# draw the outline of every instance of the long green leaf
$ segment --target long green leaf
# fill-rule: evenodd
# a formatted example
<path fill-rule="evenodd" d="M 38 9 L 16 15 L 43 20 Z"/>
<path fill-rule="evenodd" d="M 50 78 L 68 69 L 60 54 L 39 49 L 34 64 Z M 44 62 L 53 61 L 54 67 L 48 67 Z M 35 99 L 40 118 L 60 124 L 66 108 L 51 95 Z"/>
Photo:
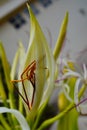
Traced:
<path fill-rule="evenodd" d="M 11 93 L 13 90 L 13 85 L 10 81 L 10 68 L 6 55 L 2 42 L 0 40 L 0 56 L 3 68 L 5 76 L 6 83 L 9 90 Z M 4 79 L 3 78 L 3 80 L 4 80 Z"/>

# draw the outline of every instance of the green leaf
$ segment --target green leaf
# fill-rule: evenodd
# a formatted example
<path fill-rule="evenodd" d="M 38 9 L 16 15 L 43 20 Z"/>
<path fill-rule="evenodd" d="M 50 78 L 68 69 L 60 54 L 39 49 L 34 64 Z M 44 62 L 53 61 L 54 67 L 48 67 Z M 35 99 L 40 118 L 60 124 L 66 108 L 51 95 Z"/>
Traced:
<path fill-rule="evenodd" d="M 1 75 L 0 73 L 0 95 L 3 101 L 6 101 L 6 97 L 7 98 L 5 90 L 2 82 Z"/>
<path fill-rule="evenodd" d="M 63 44 L 66 34 L 68 22 L 68 12 L 66 12 L 65 16 L 61 25 L 61 26 L 58 38 L 53 52 L 54 58 L 56 61 L 61 51 L 61 49 L 63 45 Z"/>
<path fill-rule="evenodd" d="M 14 84 L 10 83 L 10 67 L 6 56 L 4 48 L 2 42 L 0 42 L 0 57 L 2 64 L 4 72 L 6 83 L 9 90 L 11 93 L 13 90 L 13 85 Z M 4 80 L 4 79 L 3 78 L 3 80 Z"/>

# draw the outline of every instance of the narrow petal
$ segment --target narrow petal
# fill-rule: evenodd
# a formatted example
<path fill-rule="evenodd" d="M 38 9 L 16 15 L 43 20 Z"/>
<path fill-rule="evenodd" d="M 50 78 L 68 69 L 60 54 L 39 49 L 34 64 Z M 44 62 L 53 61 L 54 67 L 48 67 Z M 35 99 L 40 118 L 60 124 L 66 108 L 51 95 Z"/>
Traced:
<path fill-rule="evenodd" d="M 65 79 L 71 76 L 71 77 L 75 77 L 82 78 L 80 74 L 76 72 L 74 72 L 70 70 L 70 71 L 64 74 L 63 79 Z"/>
<path fill-rule="evenodd" d="M 64 93 L 67 99 L 71 102 L 73 102 L 73 99 L 69 96 L 70 88 L 68 85 L 69 84 L 64 84 L 62 85 Z M 67 91 L 66 92 L 66 90 L 67 90 Z"/>
<path fill-rule="evenodd" d="M 81 78 L 77 79 L 75 86 L 74 95 L 74 100 L 75 104 L 78 104 L 79 102 L 78 94 L 79 90 L 79 87 L 81 79 L 79 79 Z M 79 107 L 77 105 L 77 109 L 79 112 Z"/>
<path fill-rule="evenodd" d="M 84 74 L 84 79 L 87 80 L 87 69 L 85 64 L 83 64 L 83 68 Z"/>
<path fill-rule="evenodd" d="M 16 73 L 17 70 L 16 69 L 18 63 L 19 57 L 19 47 L 15 55 L 12 65 L 10 75 L 12 81 L 15 77 Z"/>

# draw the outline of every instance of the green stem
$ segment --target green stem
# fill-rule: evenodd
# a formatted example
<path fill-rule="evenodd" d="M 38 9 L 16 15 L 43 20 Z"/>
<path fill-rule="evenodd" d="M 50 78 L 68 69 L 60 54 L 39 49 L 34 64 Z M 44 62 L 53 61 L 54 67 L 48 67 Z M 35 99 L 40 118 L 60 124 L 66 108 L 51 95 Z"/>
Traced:
<path fill-rule="evenodd" d="M 47 120 L 43 122 L 43 124 L 36 130 L 44 130 L 45 128 L 53 123 L 62 117 L 69 111 L 71 110 L 71 109 L 74 105 L 74 103 L 71 103 L 64 111 L 54 117 Z"/>
<path fill-rule="evenodd" d="M 16 109 L 15 103 L 15 99 L 14 94 L 13 92 L 9 92 L 9 96 L 10 104 L 10 108 L 15 109 Z"/>
<path fill-rule="evenodd" d="M 5 102 L 6 98 L 7 98 L 6 93 L 3 85 L 2 78 L 1 78 L 1 74 L 0 74 L 0 95 L 1 95 L 3 101 L 4 100 Z M 1 72 L 0 72 L 1 73 Z"/>
<path fill-rule="evenodd" d="M 62 117 L 68 112 L 74 108 L 75 108 L 75 105 L 73 101 L 64 111 L 54 117 L 47 120 L 42 123 L 42 125 L 36 130 L 43 130 L 48 126 L 52 124 L 56 121 L 60 119 Z M 80 99 L 83 94 L 86 88 L 86 85 L 83 85 L 79 92 L 78 96 Z"/>
<path fill-rule="evenodd" d="M 11 128 L 6 121 L 3 115 L 1 113 L 0 116 L 0 121 L 5 128 L 7 130 L 11 130 Z M 1 129 L 0 128 L 0 130 L 1 130 Z"/>
<path fill-rule="evenodd" d="M 39 123 L 44 110 L 45 110 L 48 100 L 41 106 L 41 107 L 39 111 L 38 112 L 37 117 L 32 130 L 35 130 L 37 127 Z"/>
<path fill-rule="evenodd" d="M 15 102 L 15 98 L 13 92 L 9 92 L 10 107 L 12 109 L 16 109 Z M 16 119 L 13 115 L 11 115 L 13 124 L 15 127 L 18 123 Z"/>
<path fill-rule="evenodd" d="M 19 95 L 19 110 L 23 115 L 23 103 L 21 97 Z"/>

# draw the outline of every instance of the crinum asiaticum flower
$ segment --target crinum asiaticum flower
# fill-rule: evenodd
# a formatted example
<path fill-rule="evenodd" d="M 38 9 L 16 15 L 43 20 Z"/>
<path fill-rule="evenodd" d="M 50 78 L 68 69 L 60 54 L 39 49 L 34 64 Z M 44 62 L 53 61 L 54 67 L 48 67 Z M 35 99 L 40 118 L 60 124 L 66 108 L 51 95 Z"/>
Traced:
<path fill-rule="evenodd" d="M 20 57 L 19 60 L 19 64 L 18 79 L 22 81 L 24 83 L 21 82 L 18 83 L 19 92 L 21 93 L 25 100 L 29 102 L 29 104 L 26 104 L 24 100 L 24 105 L 26 108 L 30 118 L 34 118 L 36 114 L 37 110 L 43 103 L 43 102 L 48 100 L 51 93 L 53 89 L 54 85 L 55 65 L 52 53 L 50 49 L 43 33 L 32 11 L 30 7 L 28 5 L 28 7 L 30 14 L 31 29 L 30 30 L 30 39 L 28 48 L 26 53 L 25 51 L 22 44 L 21 43 L 17 53 L 16 54 L 16 58 L 14 59 L 17 60 L 18 56 Z M 13 69 L 11 75 L 13 81 L 14 75 L 13 77 L 16 64 L 16 62 L 14 61 Z M 25 68 L 26 69 L 25 75 L 24 73 L 23 78 L 22 80 L 21 79 L 21 74 L 24 72 Z M 24 90 L 25 88 L 26 94 L 25 96 L 25 94 Z M 27 69 L 26 68 L 29 66 L 29 68 L 29 70 Z M 34 95 L 33 96 L 33 91 L 35 91 Z M 29 99 L 26 99 L 26 95 L 27 95 L 27 98 Z M 23 90 L 23 85 L 24 84 L 24 88 Z M 31 64 L 31 66 L 30 67 L 29 65 Z M 28 70 L 28 73 L 27 71 Z"/>
<path fill-rule="evenodd" d="M 16 54 L 12 69 L 11 76 L 14 83 L 15 67 L 19 56 L 19 66 L 18 77 L 18 81 L 22 81 L 18 83 L 19 93 L 23 95 L 21 95 L 24 101 L 24 105 L 26 108 L 28 115 L 31 120 L 34 119 L 35 115 L 37 114 L 37 110 L 39 109 L 41 105 L 47 102 L 53 90 L 54 86 L 54 84 L 57 73 L 55 61 L 56 61 L 62 46 L 62 45 L 66 32 L 68 20 L 68 13 L 66 13 L 66 15 L 62 24 L 59 37 L 57 41 L 56 46 L 54 50 L 53 55 L 50 48 L 42 31 L 29 5 L 27 5 L 30 13 L 30 23 L 31 21 L 30 38 L 29 45 L 26 53 L 23 46 L 20 42 L 20 46 Z M 21 75 L 22 73 L 22 77 Z M 25 91 L 27 92 L 24 92 Z"/>
<path fill-rule="evenodd" d="M 59 36 L 53 54 L 52 53 L 47 42 L 43 33 L 32 11 L 30 7 L 28 5 L 28 7 L 30 14 L 31 27 L 30 34 L 30 39 L 28 48 L 26 53 L 22 43 L 19 44 L 19 47 L 17 52 L 16 53 L 11 70 L 10 72 L 10 68 L 8 66 L 8 62 L 7 62 L 5 53 L 1 41 L 0 44 L 0 57 L 5 75 L 6 82 L 8 90 L 8 97 L 4 96 L 5 92 L 3 89 L 2 90 L 0 94 L 0 96 L 4 99 L 1 101 L 5 100 L 8 104 L 9 102 L 9 109 L 5 107 L 0 107 L 0 113 L 4 113 L 8 112 L 14 114 L 20 123 L 23 130 L 27 129 L 27 130 L 31 128 L 31 129 L 35 130 L 37 127 L 39 123 L 41 116 L 42 112 L 46 106 L 47 103 L 50 97 L 54 87 L 54 83 L 57 76 L 58 75 L 56 67 L 56 61 L 62 46 L 62 45 L 66 32 L 68 20 L 68 13 L 66 13 L 66 15 L 64 19 L 61 27 Z M 26 109 L 27 116 L 25 115 L 26 116 L 29 122 L 29 128 L 25 120 L 21 114 L 20 113 L 21 111 L 23 115 L 25 112 L 23 108 L 23 103 Z M 15 74 L 18 63 L 19 61 L 18 74 L 18 80 L 15 80 Z M 17 90 L 19 95 L 20 95 L 17 100 L 15 97 L 14 89 L 16 89 Z M 2 83 L 1 76 L 0 79 L 0 88 L 5 88 L 4 87 Z M 18 90 L 17 88 L 14 82 L 18 82 Z M 16 105 L 15 98 L 17 102 L 17 104 Z M 51 123 L 55 122 L 54 121 L 50 122 Z M 41 130 L 43 126 L 42 124 L 41 128 Z M 18 109 L 18 111 L 16 110 L 14 109 Z M 2 119 L 2 123 L 3 125 L 3 121 Z M 12 123 L 12 127 L 13 129 L 13 125 Z M 10 129 L 10 125 L 9 127 L 8 129 Z M 13 118 L 12 116 L 11 121 Z M 7 129 L 8 126 L 5 128 Z M 46 124 L 49 125 L 49 124 L 50 123 Z M 11 80 L 12 82 L 9 81 Z M 22 99 L 24 100 L 19 100 Z M 14 87 L 13 86 L 14 83 Z"/>

